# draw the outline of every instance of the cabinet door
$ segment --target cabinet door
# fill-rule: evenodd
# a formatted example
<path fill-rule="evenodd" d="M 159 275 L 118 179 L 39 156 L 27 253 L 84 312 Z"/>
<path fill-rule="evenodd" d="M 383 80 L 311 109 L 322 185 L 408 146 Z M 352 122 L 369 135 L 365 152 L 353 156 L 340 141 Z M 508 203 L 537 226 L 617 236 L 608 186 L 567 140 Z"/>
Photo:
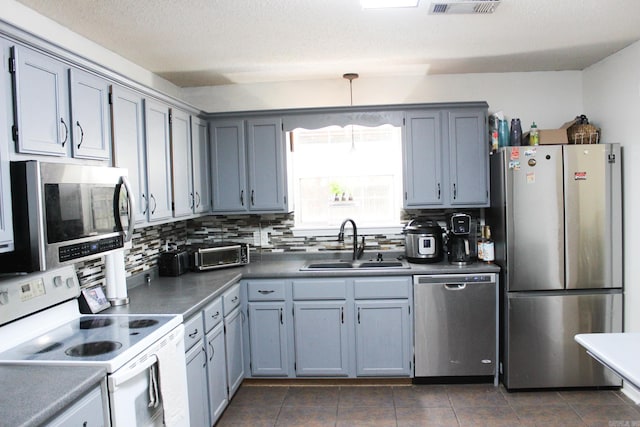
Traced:
<path fill-rule="evenodd" d="M 249 329 L 251 370 L 252 376 L 284 376 L 288 375 L 287 323 L 285 313 L 285 302 L 259 302 L 248 304 Z"/>
<path fill-rule="evenodd" d="M 193 192 L 192 173 L 191 140 L 191 129 L 190 116 L 186 113 L 176 109 L 172 109 L 170 115 L 171 137 L 171 150 L 173 194 L 173 213 L 174 217 L 186 216 L 192 214 L 195 200 Z"/>
<path fill-rule="evenodd" d="M 218 122 L 212 123 L 210 135 L 211 141 L 210 147 L 211 163 L 212 196 L 213 212 L 242 212 L 247 210 L 249 201 L 246 191 L 246 176 L 244 123 L 241 119 L 236 121 Z"/>
<path fill-rule="evenodd" d="M 203 427 L 210 426 L 208 408 L 208 393 L 207 389 L 206 356 L 205 350 L 199 343 L 186 353 L 186 363 L 189 409 L 190 425 L 194 427 Z"/>
<path fill-rule="evenodd" d="M 449 112 L 449 157 L 450 179 L 450 197 L 449 201 L 451 205 L 489 206 L 488 175 L 489 150 L 487 138 L 486 123 L 486 110 L 465 110 Z"/>
<path fill-rule="evenodd" d="M 11 190 L 10 182 L 9 157 L 9 142 L 11 138 L 10 128 L 11 106 L 11 92 L 9 76 L 7 72 L 9 53 L 9 45 L 0 38 L 0 59 L 2 62 L 0 66 L 1 75 L 0 80 L 0 253 L 14 251 L 14 245 L 12 219 Z"/>
<path fill-rule="evenodd" d="M 210 181 L 209 166 L 210 162 L 208 136 L 208 129 L 207 122 L 192 116 L 192 155 L 194 196 L 195 200 L 194 213 L 206 213 L 210 211 L 211 207 L 211 200 Z"/>
<path fill-rule="evenodd" d="M 145 100 L 144 104 L 145 108 L 146 150 L 147 175 L 149 204 L 148 217 L 149 221 L 155 221 L 170 218 L 172 214 L 170 145 L 169 132 L 169 109 L 167 105 L 155 101 Z"/>
<path fill-rule="evenodd" d="M 99 386 L 92 390 L 57 417 L 52 421 L 46 424 L 47 427 L 81 426 L 86 427 L 100 427 L 109 426 L 107 414 L 103 405 L 103 397 L 100 385 Z"/>
<path fill-rule="evenodd" d="M 14 75 L 14 115 L 15 119 L 14 140 L 17 135 L 17 151 L 22 153 L 63 156 L 68 155 L 67 146 L 71 138 L 71 131 L 68 110 L 68 98 L 67 67 L 62 63 L 52 58 L 21 46 L 12 47 L 12 55 L 15 66 Z"/>
<path fill-rule="evenodd" d="M 103 79 L 83 71 L 75 69 L 69 71 L 70 81 L 72 131 L 72 150 L 74 158 L 99 159 L 109 159 L 110 150 L 109 143 L 109 83 Z"/>
<path fill-rule="evenodd" d="M 210 420 L 209 425 L 214 425 L 228 404 L 225 351 L 224 332 L 224 326 L 221 322 L 217 327 L 207 334 L 206 338 L 207 342 L 207 371 L 209 395 L 209 404 Z"/>
<path fill-rule="evenodd" d="M 379 300 L 375 301 L 356 301 L 356 372 L 358 376 L 410 376 L 412 360 L 409 304 L 407 300 Z"/>
<path fill-rule="evenodd" d="M 348 338 L 345 320 L 346 305 L 345 301 L 306 301 L 304 302 L 294 302 L 294 325 L 296 368 L 296 375 L 301 376 L 348 376 Z"/>
<path fill-rule="evenodd" d="M 148 205 L 145 144 L 144 135 L 143 106 L 143 98 L 141 94 L 116 86 L 112 86 L 111 91 L 113 126 L 112 132 L 114 150 L 113 154 L 114 166 L 118 167 L 127 168 L 129 173 L 128 177 L 133 190 L 136 202 L 135 220 L 137 224 L 146 222 Z"/>
<path fill-rule="evenodd" d="M 405 136 L 403 148 L 404 178 L 404 206 L 408 208 L 437 206 L 443 204 L 444 194 L 442 175 L 442 151 L 441 128 L 441 116 L 439 111 L 417 111 L 407 113 L 405 119 Z"/>
<path fill-rule="evenodd" d="M 224 318 L 225 330 L 227 371 L 229 394 L 229 400 L 233 396 L 241 384 L 244 377 L 243 337 L 242 334 L 242 318 L 240 308 L 237 308 Z"/>
<path fill-rule="evenodd" d="M 284 144 L 282 128 L 282 121 L 278 119 L 256 119 L 247 121 L 247 153 L 248 173 L 249 209 L 253 211 L 284 211 L 286 204 L 285 167 Z"/>

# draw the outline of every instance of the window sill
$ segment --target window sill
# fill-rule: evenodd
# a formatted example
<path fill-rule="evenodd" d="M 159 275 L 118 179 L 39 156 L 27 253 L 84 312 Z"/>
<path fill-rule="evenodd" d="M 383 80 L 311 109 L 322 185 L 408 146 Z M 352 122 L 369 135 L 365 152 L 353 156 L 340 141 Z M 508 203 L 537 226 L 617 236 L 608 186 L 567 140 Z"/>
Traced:
<path fill-rule="evenodd" d="M 293 227 L 291 230 L 295 238 L 296 237 L 314 237 L 325 236 L 336 237 L 339 231 L 339 226 L 332 227 Z M 379 226 L 369 226 L 357 227 L 358 235 L 401 235 L 404 227 L 401 223 L 397 225 Z M 352 234 L 351 224 L 348 224 L 345 228 L 345 232 L 348 236 Z"/>

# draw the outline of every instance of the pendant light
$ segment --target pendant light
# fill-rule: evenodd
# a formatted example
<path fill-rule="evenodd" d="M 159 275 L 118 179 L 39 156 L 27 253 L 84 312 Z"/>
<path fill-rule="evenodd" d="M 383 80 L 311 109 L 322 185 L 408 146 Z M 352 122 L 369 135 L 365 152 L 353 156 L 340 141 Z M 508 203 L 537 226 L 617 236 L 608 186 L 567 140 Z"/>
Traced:
<path fill-rule="evenodd" d="M 343 73 L 343 78 L 349 80 L 350 98 L 350 106 L 353 106 L 353 80 L 358 78 L 360 76 L 356 73 L 345 73 L 344 75 Z M 354 151 L 355 149 L 354 134 L 354 130 L 353 125 L 349 125 L 351 126 L 351 138 L 352 142 L 351 147 L 351 151 Z"/>

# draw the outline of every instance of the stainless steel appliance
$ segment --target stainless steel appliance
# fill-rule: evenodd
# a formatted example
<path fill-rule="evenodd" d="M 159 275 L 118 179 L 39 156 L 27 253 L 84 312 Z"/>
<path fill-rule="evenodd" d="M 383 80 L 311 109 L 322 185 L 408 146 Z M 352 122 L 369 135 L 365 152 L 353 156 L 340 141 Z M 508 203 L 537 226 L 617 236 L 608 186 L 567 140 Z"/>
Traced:
<path fill-rule="evenodd" d="M 410 221 L 405 227 L 403 231 L 405 235 L 405 253 L 408 261 L 416 263 L 434 263 L 443 260 L 443 228 L 434 220 L 422 218 L 417 218 Z"/>
<path fill-rule="evenodd" d="M 415 353 L 415 377 L 446 377 L 468 378 L 473 376 L 477 379 L 492 378 L 496 386 L 498 382 L 498 372 L 497 368 L 498 350 L 497 278 L 495 273 L 455 274 L 418 275 L 414 277 L 415 335 L 414 339 Z"/>
<path fill-rule="evenodd" d="M 130 218 L 134 201 L 127 179 L 127 170 L 108 167 L 50 163 L 31 160 L 10 163 L 15 245 L 15 251 L 0 255 L 0 272 L 26 272 L 41 271 L 84 260 L 122 248 L 131 239 L 134 223 Z"/>
<path fill-rule="evenodd" d="M 503 341 L 502 362 L 503 382 L 508 389 L 598 386 L 617 386 L 621 383 L 612 373 L 588 356 L 573 339 L 575 334 L 593 332 L 621 332 L 623 303 L 621 193 L 621 156 L 619 144 L 598 144 L 502 148 L 491 158 L 491 207 L 487 220 L 492 225 L 497 265 L 501 265 L 504 288 L 502 330 Z"/>
<path fill-rule="evenodd" d="M 466 265 L 472 263 L 477 255 L 476 231 L 474 226 L 472 231 L 472 221 L 470 215 L 462 213 L 451 214 L 449 221 L 449 232 L 447 240 L 447 251 L 449 263 L 459 265 Z"/>
<path fill-rule="evenodd" d="M 192 268 L 196 271 L 203 271 L 228 267 L 244 265 L 250 263 L 249 245 L 245 243 L 236 243 L 228 242 L 226 243 L 207 243 L 191 245 L 189 249 L 192 258 L 191 261 Z"/>
<path fill-rule="evenodd" d="M 76 299 L 80 293 L 80 287 L 73 265 L 54 270 L 16 276 L 0 281 L 0 296 L 2 303 L 0 314 L 0 364 L 45 365 L 53 369 L 57 366 L 94 366 L 106 369 L 110 418 L 112 427 L 145 426 L 188 426 L 186 371 L 184 356 L 184 327 L 180 315 L 83 315 L 79 313 Z"/>

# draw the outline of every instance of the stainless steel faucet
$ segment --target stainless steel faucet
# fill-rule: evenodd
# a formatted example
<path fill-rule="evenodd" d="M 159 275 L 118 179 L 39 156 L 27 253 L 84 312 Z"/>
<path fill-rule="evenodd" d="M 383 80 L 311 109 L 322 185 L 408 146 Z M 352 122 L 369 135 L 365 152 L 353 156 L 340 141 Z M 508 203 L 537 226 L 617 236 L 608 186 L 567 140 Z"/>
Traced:
<path fill-rule="evenodd" d="M 342 222 L 338 236 L 338 242 L 344 242 L 344 229 L 347 222 L 351 223 L 353 230 L 353 259 L 354 261 L 360 258 L 364 252 L 365 242 L 364 235 L 362 238 L 362 245 L 358 248 L 357 231 L 357 227 L 355 221 L 349 218 L 347 218 Z"/>

